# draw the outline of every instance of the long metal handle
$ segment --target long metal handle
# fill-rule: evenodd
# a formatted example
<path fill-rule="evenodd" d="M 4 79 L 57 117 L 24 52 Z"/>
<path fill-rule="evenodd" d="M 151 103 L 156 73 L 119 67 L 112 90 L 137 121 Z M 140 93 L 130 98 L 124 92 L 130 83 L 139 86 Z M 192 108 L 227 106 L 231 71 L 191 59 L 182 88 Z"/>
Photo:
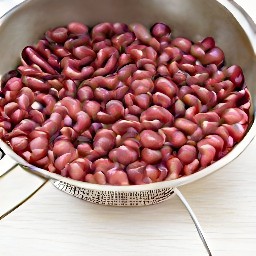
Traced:
<path fill-rule="evenodd" d="M 179 192 L 178 188 L 174 188 L 174 192 L 179 198 L 186 208 L 190 216 L 193 221 L 198 232 L 200 238 L 203 243 L 204 246 L 209 256 L 212 256 L 212 254 L 207 243 L 205 238 L 204 233 L 200 224 L 196 216 L 193 211 L 189 205 L 187 201 L 180 191 Z"/>

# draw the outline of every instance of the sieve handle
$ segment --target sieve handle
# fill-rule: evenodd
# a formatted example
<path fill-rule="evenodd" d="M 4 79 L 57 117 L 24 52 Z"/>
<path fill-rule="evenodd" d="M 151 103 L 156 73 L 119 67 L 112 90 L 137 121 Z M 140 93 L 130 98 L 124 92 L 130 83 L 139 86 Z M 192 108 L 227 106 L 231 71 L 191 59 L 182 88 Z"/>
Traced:
<path fill-rule="evenodd" d="M 178 189 L 179 188 L 174 188 L 174 192 L 179 198 L 186 208 L 190 216 L 193 221 L 198 233 L 201 240 L 209 256 L 212 256 L 212 254 L 206 241 L 204 233 L 200 224 L 197 218 L 189 204 L 185 198 L 182 194 Z"/>

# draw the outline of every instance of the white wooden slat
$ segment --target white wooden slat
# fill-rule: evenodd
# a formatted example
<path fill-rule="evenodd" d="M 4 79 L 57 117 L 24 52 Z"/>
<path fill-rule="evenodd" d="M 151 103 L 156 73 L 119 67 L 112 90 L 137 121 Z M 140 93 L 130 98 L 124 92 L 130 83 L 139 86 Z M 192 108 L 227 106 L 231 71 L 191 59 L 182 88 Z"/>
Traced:
<path fill-rule="evenodd" d="M 26 171 L 19 166 L 18 166 L 0 178 L 0 218 L 16 207 L 25 200 L 29 197 L 39 188 L 44 184 L 46 180 L 40 177 L 30 173 Z"/>
<path fill-rule="evenodd" d="M 15 166 L 18 164 L 13 160 L 13 159 L 6 155 L 0 160 L 0 177 L 6 173 L 10 170 Z"/>

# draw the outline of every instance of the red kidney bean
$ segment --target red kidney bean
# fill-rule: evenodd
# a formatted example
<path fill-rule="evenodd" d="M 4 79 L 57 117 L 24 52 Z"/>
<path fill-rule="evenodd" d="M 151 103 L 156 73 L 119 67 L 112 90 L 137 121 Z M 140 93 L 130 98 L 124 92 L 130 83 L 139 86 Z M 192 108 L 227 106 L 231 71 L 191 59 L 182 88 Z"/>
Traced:
<path fill-rule="evenodd" d="M 163 23 L 155 23 L 151 28 L 151 32 L 152 36 L 156 37 L 157 38 L 161 38 L 165 36 L 170 36 L 171 30 L 171 28 L 167 25 Z"/>
<path fill-rule="evenodd" d="M 78 158 L 68 165 L 68 173 L 70 177 L 71 178 L 77 180 L 83 181 L 85 178 L 85 176 L 90 168 L 90 161 L 87 159 L 82 158 Z"/>
<path fill-rule="evenodd" d="M 213 47 L 215 48 L 210 49 L 200 60 L 203 65 L 216 64 L 218 66 L 222 64 L 224 60 L 224 55 L 223 51 L 219 48 L 217 47 Z"/>
<path fill-rule="evenodd" d="M 66 97 L 61 100 L 61 104 L 67 108 L 68 113 L 71 118 L 76 119 L 76 117 L 77 113 L 81 111 L 81 103 L 77 100 L 70 97 Z"/>
<path fill-rule="evenodd" d="M 56 155 L 58 157 L 62 155 L 67 153 L 74 154 L 75 150 L 73 145 L 70 141 L 62 139 L 59 140 L 58 140 L 54 143 L 53 150 L 54 155 Z"/>
<path fill-rule="evenodd" d="M 199 166 L 199 161 L 200 160 L 196 159 L 195 160 L 188 164 L 184 166 L 184 167 L 183 171 L 185 175 L 190 175 L 194 173 L 198 170 Z"/>
<path fill-rule="evenodd" d="M 109 157 L 113 162 L 117 162 L 124 165 L 127 165 L 134 162 L 138 159 L 138 153 L 133 148 L 126 146 L 121 146 L 119 147 L 114 149 L 110 151 L 109 156 Z"/>
<path fill-rule="evenodd" d="M 90 127 L 91 123 L 91 122 L 90 118 L 88 114 L 82 111 L 81 111 L 76 114 L 76 121 L 77 121 L 75 125 L 74 124 L 73 128 L 76 132 L 81 133 L 85 130 L 86 130 Z"/>
<path fill-rule="evenodd" d="M 88 86 L 85 86 L 81 87 L 79 90 L 78 88 L 77 97 L 80 102 L 83 102 L 87 100 L 92 100 L 94 95 L 93 96 L 93 92 L 92 89 Z"/>
<path fill-rule="evenodd" d="M 32 120 L 41 125 L 44 123 L 45 119 L 45 117 L 43 113 L 37 110 L 32 109 L 32 110 L 29 111 L 29 116 Z"/>
<path fill-rule="evenodd" d="M 99 105 L 101 104 L 96 101 L 86 101 L 85 103 L 84 101 L 83 107 L 83 111 L 85 111 L 91 118 L 95 119 L 97 115 L 97 114 L 100 110 L 101 106 Z"/>
<path fill-rule="evenodd" d="M 215 42 L 214 38 L 210 37 L 207 37 L 203 39 L 200 43 L 202 47 L 204 50 L 205 51 L 207 51 L 215 47 Z"/>
<path fill-rule="evenodd" d="M 129 181 L 126 172 L 125 172 L 121 170 L 112 169 L 108 171 L 106 175 L 107 181 L 108 183 L 112 185 L 123 186 L 129 185 Z"/>
<path fill-rule="evenodd" d="M 28 113 L 24 110 L 16 109 L 18 110 L 16 110 L 12 113 L 10 118 L 13 123 L 16 124 L 20 123 L 22 120 L 28 117 Z"/>
<path fill-rule="evenodd" d="M 73 129 L 69 127 L 63 127 L 62 129 L 61 127 L 60 133 L 62 134 L 63 138 L 64 138 L 71 141 L 75 141 L 76 139 L 79 140 L 79 136 L 78 132 L 77 132 Z"/>
<path fill-rule="evenodd" d="M 175 83 L 170 80 L 167 79 L 163 77 L 159 77 L 155 82 L 155 87 L 157 91 L 167 95 L 168 97 L 172 98 L 176 95 L 177 91 L 177 87 Z"/>
<path fill-rule="evenodd" d="M 108 171 L 109 170 L 114 169 L 118 169 L 119 167 L 119 165 L 110 161 L 108 158 L 102 158 L 98 159 L 92 163 L 92 171 L 93 169 L 95 173 L 97 172 L 101 172 L 105 174 L 106 175 Z"/>
<path fill-rule="evenodd" d="M 169 111 L 162 107 L 158 106 L 152 106 L 146 110 L 141 114 L 140 119 L 141 122 L 146 121 L 151 121 L 158 120 L 165 124 L 172 124 L 173 122 L 173 117 L 171 113 Z"/>
<path fill-rule="evenodd" d="M 183 166 L 181 162 L 178 158 L 174 157 L 171 157 L 167 160 L 166 165 L 166 166 L 169 172 L 166 178 L 166 180 L 170 180 L 177 179 L 180 175 L 181 171 L 183 170 Z"/>
<path fill-rule="evenodd" d="M 245 112 L 238 108 L 230 108 L 226 110 L 222 113 L 222 116 L 221 116 L 224 122 L 230 125 L 237 123 L 241 123 L 243 124 L 248 122 L 248 117 L 245 113 Z"/>
<path fill-rule="evenodd" d="M 23 78 L 23 83 L 31 89 L 35 91 L 46 92 L 48 92 L 50 88 L 50 84 L 46 82 L 44 82 L 41 80 L 33 77 L 25 76 Z"/>
<path fill-rule="evenodd" d="M 236 123 L 231 125 L 227 124 L 223 124 L 223 125 L 227 130 L 229 134 L 234 140 L 236 142 L 240 141 L 244 136 L 247 128 L 247 125 L 243 125 L 239 123 Z"/>
<path fill-rule="evenodd" d="M 69 23 L 67 27 L 68 31 L 72 34 L 78 35 L 85 34 L 88 32 L 88 27 L 85 25 L 81 23 L 77 22 L 73 22 Z"/>
<path fill-rule="evenodd" d="M 4 114 L 8 117 L 10 117 L 19 107 L 19 105 L 15 102 L 11 102 L 7 104 L 4 106 Z"/>
<path fill-rule="evenodd" d="M 23 151 L 27 148 L 28 144 L 28 138 L 25 136 L 20 136 L 16 137 L 13 137 L 10 141 L 12 148 L 16 151 L 21 152 L 19 151 Z"/>
<path fill-rule="evenodd" d="M 187 140 L 186 136 L 180 131 L 177 128 L 173 127 L 165 127 L 161 129 L 164 133 L 166 137 L 166 141 L 168 141 L 172 147 L 179 148 L 185 144 L 186 144 Z"/>
<path fill-rule="evenodd" d="M 107 183 L 106 177 L 104 173 L 100 172 L 96 172 L 94 175 L 94 178 L 97 184 L 104 185 Z"/>
<path fill-rule="evenodd" d="M 144 173 L 146 165 L 146 163 L 142 161 L 137 161 L 133 163 L 132 163 L 127 166 L 126 170 L 128 177 L 132 184 L 139 185 L 144 184 Z"/>
<path fill-rule="evenodd" d="M 158 133 L 151 130 L 145 130 L 140 133 L 140 139 L 143 147 L 151 149 L 159 149 L 163 146 L 164 142 L 164 137 L 162 136 Z"/>
<path fill-rule="evenodd" d="M 156 164 L 160 162 L 162 158 L 162 154 L 160 150 L 153 150 L 148 148 L 144 148 L 141 152 L 141 156 L 142 160 L 149 164 Z"/>
<path fill-rule="evenodd" d="M 27 61 L 29 65 L 30 64 L 34 64 L 38 65 L 41 69 L 50 74 L 56 74 L 56 73 L 55 69 L 50 66 L 47 62 L 47 61 L 42 58 L 32 47 L 26 47 L 22 52 L 22 56 L 26 63 Z"/>
<path fill-rule="evenodd" d="M 136 23 L 130 25 L 130 29 L 134 32 L 135 35 L 141 42 L 147 44 L 145 45 L 150 45 L 152 47 L 156 50 L 158 51 L 160 49 L 160 45 L 158 41 L 154 38 L 152 37 L 150 33 L 143 25 Z"/>
<path fill-rule="evenodd" d="M 113 124 L 111 128 L 112 128 L 112 129 L 116 134 L 120 134 L 121 136 L 125 134 L 130 128 L 134 128 L 135 129 L 139 132 L 141 130 L 141 126 L 139 122 L 137 121 L 124 120 L 120 120 Z"/>
<path fill-rule="evenodd" d="M 178 151 L 177 156 L 181 162 L 185 164 L 189 164 L 195 160 L 197 156 L 197 151 L 195 147 L 190 145 L 183 145 Z"/>
<path fill-rule="evenodd" d="M 205 51 L 203 50 L 203 46 L 199 44 L 193 44 L 191 47 L 191 48 L 190 52 L 192 56 L 193 56 L 200 60 L 205 57 Z M 208 63 L 211 64 L 213 63 Z"/>
<path fill-rule="evenodd" d="M 135 95 L 144 94 L 142 93 L 152 92 L 154 88 L 154 84 L 152 80 L 150 79 L 143 79 L 141 80 L 134 80 L 132 83 L 130 88 L 133 90 Z"/>
<path fill-rule="evenodd" d="M 115 145 L 115 134 L 113 131 L 105 129 L 100 129 L 96 134 L 94 138 L 93 146 L 96 151 L 101 155 L 106 155 Z"/>
<path fill-rule="evenodd" d="M 48 144 L 48 140 L 46 138 L 42 137 L 39 137 L 34 139 L 29 143 L 29 147 L 31 151 L 31 159 L 32 161 L 36 161 L 46 156 L 47 154 Z"/>
<path fill-rule="evenodd" d="M 192 45 L 191 41 L 185 38 L 180 37 L 176 37 L 176 38 L 172 40 L 172 45 L 177 47 L 181 50 L 186 53 L 189 53 L 190 51 L 190 49 Z"/>
<path fill-rule="evenodd" d="M 84 35 L 79 35 L 76 37 L 68 39 L 64 44 L 64 46 L 67 50 L 71 50 L 75 47 L 78 47 L 84 45 L 91 45 L 91 40 L 88 34 L 82 34 Z"/>
<path fill-rule="evenodd" d="M 158 92 L 157 91 L 154 95 L 153 93 L 153 103 L 156 105 L 158 105 L 164 108 L 169 108 L 171 106 L 172 102 L 170 98 L 166 95 L 162 93 Z"/>
<path fill-rule="evenodd" d="M 193 122 L 184 118 L 177 118 L 174 122 L 174 126 L 178 129 L 185 133 L 189 135 L 193 134 L 196 130 L 198 126 Z"/>
<path fill-rule="evenodd" d="M 55 163 L 54 161 L 54 166 L 55 166 L 57 170 L 61 171 L 62 170 L 68 165 L 72 158 L 72 154 L 70 153 L 65 153 L 56 158 Z"/>
<path fill-rule="evenodd" d="M 214 158 L 215 158 L 216 150 L 213 146 L 209 144 L 204 144 L 206 145 L 198 145 L 197 147 L 200 154 L 199 153 L 199 158 L 201 167 L 205 167 L 209 165 L 213 162 Z"/>
<path fill-rule="evenodd" d="M 4 89 L 12 91 L 20 91 L 22 88 L 23 87 L 21 79 L 16 77 L 13 77 L 9 79 L 6 83 Z"/>
<path fill-rule="evenodd" d="M 244 77 L 243 72 L 240 66 L 234 65 L 226 69 L 225 73 L 229 79 L 234 85 L 235 83 L 236 88 L 241 88 L 243 86 L 244 82 Z"/>

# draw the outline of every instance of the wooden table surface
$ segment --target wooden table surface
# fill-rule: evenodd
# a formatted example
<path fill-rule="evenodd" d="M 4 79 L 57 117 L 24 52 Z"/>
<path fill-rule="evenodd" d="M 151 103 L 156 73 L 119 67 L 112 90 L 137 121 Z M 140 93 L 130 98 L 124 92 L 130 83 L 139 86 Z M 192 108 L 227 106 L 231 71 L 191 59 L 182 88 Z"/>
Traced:
<path fill-rule="evenodd" d="M 45 256 L 58 255 L 67 256 L 94 255 L 129 256 L 145 255 L 149 256 L 182 255 L 192 255 L 199 256 L 207 254 L 187 211 L 177 196 L 163 203 L 154 206 L 121 208 L 94 205 L 68 195 L 56 189 L 50 182 L 28 172 L 19 167 L 15 167 L 7 173 L 4 172 L 13 162 L 0 160 L 0 255 L 6 256 L 29 255 Z M 225 256 L 256 255 L 256 153 L 256 139 L 254 139 L 244 152 L 234 161 L 217 172 L 192 184 L 180 188 L 199 220 L 205 232 L 205 236 L 213 255 Z M 255 3 L 243 0 L 238 1 L 256 20 Z M 0 0 L 0 15 L 22 0 L 10 1 Z"/>

